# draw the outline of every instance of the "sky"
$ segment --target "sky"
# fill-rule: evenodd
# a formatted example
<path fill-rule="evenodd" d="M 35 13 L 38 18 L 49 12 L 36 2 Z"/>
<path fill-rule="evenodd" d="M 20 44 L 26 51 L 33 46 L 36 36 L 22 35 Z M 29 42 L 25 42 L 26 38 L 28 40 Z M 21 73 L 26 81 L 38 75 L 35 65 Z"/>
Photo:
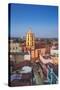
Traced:
<path fill-rule="evenodd" d="M 58 36 L 58 7 L 56 6 L 51 6 L 37 5 L 33 5 L 27 4 L 29 5 L 25 4 L 10 4 L 10 18 L 9 16 L 10 20 L 10 33 L 11 37 L 21 37 L 26 36 L 26 34 L 29 30 L 30 26 L 32 29 L 31 31 L 35 34 L 36 37 L 45 38 L 57 38 Z"/>

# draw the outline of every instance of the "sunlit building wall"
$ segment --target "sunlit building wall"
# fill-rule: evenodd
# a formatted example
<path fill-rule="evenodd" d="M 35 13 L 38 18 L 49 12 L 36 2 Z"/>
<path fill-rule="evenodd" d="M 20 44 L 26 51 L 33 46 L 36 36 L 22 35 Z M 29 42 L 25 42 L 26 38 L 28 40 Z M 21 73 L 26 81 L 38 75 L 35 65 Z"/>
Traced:
<path fill-rule="evenodd" d="M 27 32 L 26 37 L 26 48 L 29 49 L 35 48 L 35 37 L 31 30 L 31 29 L 30 27 L 29 32 Z"/>

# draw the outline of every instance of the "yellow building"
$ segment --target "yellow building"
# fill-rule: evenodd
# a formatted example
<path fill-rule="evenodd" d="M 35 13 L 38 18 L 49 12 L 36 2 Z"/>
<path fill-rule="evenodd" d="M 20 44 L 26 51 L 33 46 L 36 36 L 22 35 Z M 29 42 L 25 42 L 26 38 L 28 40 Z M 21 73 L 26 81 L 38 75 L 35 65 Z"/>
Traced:
<path fill-rule="evenodd" d="M 31 30 L 31 28 L 29 28 L 29 32 L 27 32 L 26 37 L 26 48 L 29 49 L 35 48 L 35 37 Z"/>

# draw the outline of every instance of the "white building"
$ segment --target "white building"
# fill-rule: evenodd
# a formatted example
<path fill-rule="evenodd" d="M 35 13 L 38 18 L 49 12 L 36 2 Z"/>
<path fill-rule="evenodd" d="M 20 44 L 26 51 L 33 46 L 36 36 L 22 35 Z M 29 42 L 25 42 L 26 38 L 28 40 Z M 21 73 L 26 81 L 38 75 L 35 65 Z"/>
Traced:
<path fill-rule="evenodd" d="M 56 55 L 57 57 L 58 53 L 58 48 L 57 48 L 54 46 L 53 45 L 50 51 L 51 56 L 52 55 Z"/>
<path fill-rule="evenodd" d="M 14 42 L 10 43 L 10 52 L 19 52 L 23 49 L 19 46 L 21 45 L 17 42 Z"/>
<path fill-rule="evenodd" d="M 24 56 L 24 60 L 26 60 L 30 61 L 31 57 L 30 59 L 30 54 L 25 54 Z"/>
<path fill-rule="evenodd" d="M 52 55 L 58 55 L 58 50 L 52 49 L 50 51 L 51 56 Z"/>

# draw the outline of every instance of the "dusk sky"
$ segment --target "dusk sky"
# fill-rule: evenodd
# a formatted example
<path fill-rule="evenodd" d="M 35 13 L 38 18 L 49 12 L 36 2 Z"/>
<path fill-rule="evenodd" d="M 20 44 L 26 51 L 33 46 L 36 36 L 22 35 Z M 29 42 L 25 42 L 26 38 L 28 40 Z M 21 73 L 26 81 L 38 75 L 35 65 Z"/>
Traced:
<path fill-rule="evenodd" d="M 21 37 L 25 36 L 27 31 L 29 31 L 29 27 L 33 28 L 32 29 L 32 32 L 36 34 L 34 35 L 41 38 L 52 38 L 56 37 L 57 39 L 58 35 L 58 7 L 56 6 L 48 6 L 36 5 L 32 5 L 18 4 L 11 4 L 10 19 L 11 19 L 10 26 L 10 33 L 11 37 Z"/>

